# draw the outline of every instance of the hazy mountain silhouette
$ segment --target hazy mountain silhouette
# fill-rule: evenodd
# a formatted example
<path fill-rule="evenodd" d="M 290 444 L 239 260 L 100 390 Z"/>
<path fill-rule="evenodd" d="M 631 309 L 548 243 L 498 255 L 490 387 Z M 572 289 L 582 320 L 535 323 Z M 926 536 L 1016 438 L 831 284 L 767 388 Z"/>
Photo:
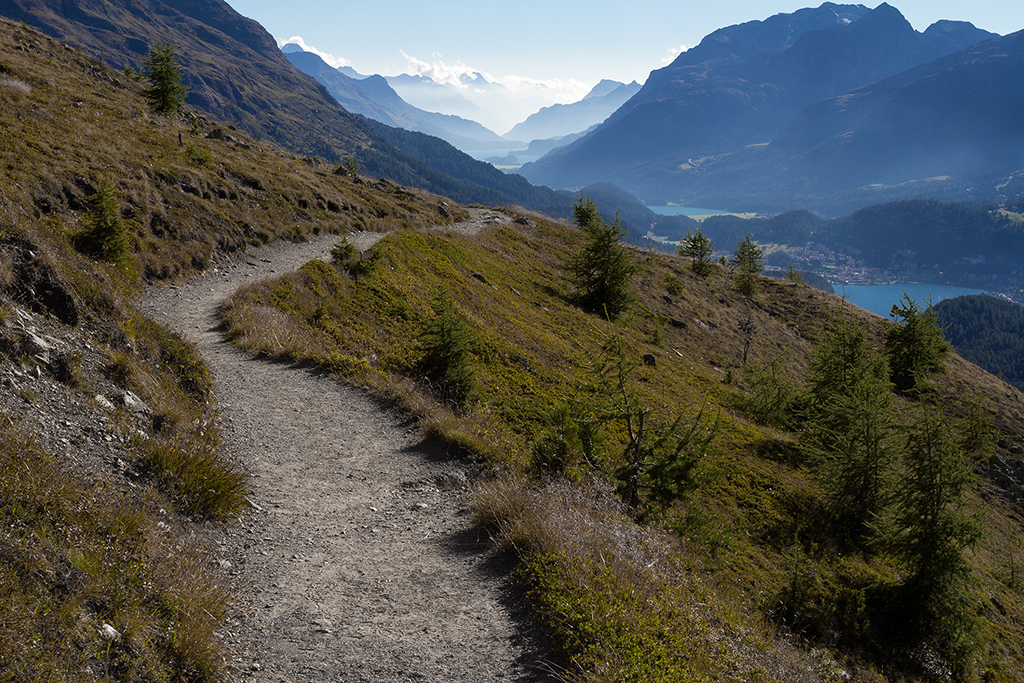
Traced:
<path fill-rule="evenodd" d="M 870 11 L 862 5 L 825 5 L 722 29 L 707 36 L 698 46 L 680 55 L 670 66 L 653 72 L 640 92 L 588 136 L 522 168 L 521 173 L 530 180 L 564 188 L 607 180 L 652 199 L 656 194 L 673 200 L 686 195 L 693 184 L 707 183 L 703 173 L 709 159 L 770 142 L 807 106 L 930 61 L 955 48 L 962 48 L 992 35 L 966 24 L 945 22 L 922 34 L 915 31 L 898 11 L 885 3 Z"/>
<path fill-rule="evenodd" d="M 609 80 L 602 80 L 580 101 L 569 104 L 556 104 L 543 108 L 515 126 L 503 136 L 507 140 L 530 141 L 557 138 L 582 132 L 602 122 L 640 90 L 641 86 L 635 82 L 625 84 Z"/>
<path fill-rule="evenodd" d="M 348 110 L 386 124 L 439 137 L 460 149 L 487 149 L 490 142 L 494 146 L 506 147 L 508 143 L 502 138 L 478 123 L 456 116 L 424 111 L 404 101 L 383 76 L 373 75 L 357 80 L 328 65 L 318 55 L 300 50 L 284 51 L 288 59 L 296 68 L 317 80 Z"/>

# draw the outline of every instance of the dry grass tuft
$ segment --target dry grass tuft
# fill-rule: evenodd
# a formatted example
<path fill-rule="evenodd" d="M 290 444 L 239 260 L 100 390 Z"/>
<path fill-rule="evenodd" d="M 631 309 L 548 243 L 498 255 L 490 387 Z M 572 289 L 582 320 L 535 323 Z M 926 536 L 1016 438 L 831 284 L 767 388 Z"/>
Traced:
<path fill-rule="evenodd" d="M 227 458 L 220 446 L 219 439 L 212 431 L 205 434 L 187 439 L 177 436 L 167 439 L 150 438 L 142 446 L 141 460 L 153 470 L 173 495 L 180 508 L 191 513 L 207 516 L 226 517 L 241 510 L 246 504 L 245 496 L 248 491 L 248 474 L 239 463 Z"/>
<path fill-rule="evenodd" d="M 158 523 L 158 512 L 104 484 L 83 482 L 62 468 L 16 425 L 0 417 L 0 605 L 0 658 L 9 681 L 67 680 L 70 672 L 87 679 L 221 681 L 224 652 L 213 631 L 225 617 L 229 593 L 212 571 L 210 561 L 196 546 L 181 542 L 174 544 Z"/>
<path fill-rule="evenodd" d="M 14 284 L 15 278 L 13 258 L 12 254 L 4 250 L 0 250 L 0 290 L 5 290 Z"/>
<path fill-rule="evenodd" d="M 19 79 L 8 76 L 0 76 L 0 92 L 4 93 L 14 101 L 18 101 L 30 95 L 32 91 L 29 85 Z"/>
<path fill-rule="evenodd" d="M 256 356 L 274 359 L 304 361 L 318 354 L 321 350 L 309 328 L 275 308 L 262 305 L 254 305 L 235 311 L 234 323 L 228 338 L 239 347 Z"/>

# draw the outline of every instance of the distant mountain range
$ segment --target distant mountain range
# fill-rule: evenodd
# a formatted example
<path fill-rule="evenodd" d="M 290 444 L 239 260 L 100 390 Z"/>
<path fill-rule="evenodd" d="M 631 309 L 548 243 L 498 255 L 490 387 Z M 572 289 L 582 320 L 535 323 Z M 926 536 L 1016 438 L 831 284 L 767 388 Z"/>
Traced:
<path fill-rule="evenodd" d="M 962 22 L 940 21 L 920 34 L 893 7 L 831 4 L 720 29 L 650 77 L 642 87 L 603 82 L 581 102 L 538 112 L 516 127 L 528 137 L 582 126 L 581 111 L 598 118 L 616 97 L 626 101 L 594 129 L 533 142 L 533 151 L 553 150 L 515 175 L 506 175 L 449 145 L 510 144 L 472 120 L 429 112 L 422 104 L 430 98 L 471 110 L 476 106 L 455 89 L 418 75 L 385 79 L 331 68 L 314 55 L 282 53 L 269 33 L 219 0 L 190 0 L 172 5 L 156 0 L 0 0 L 0 15 L 23 22 L 120 68 L 139 67 L 148 47 L 161 39 L 176 45 L 190 90 L 188 103 L 254 135 L 300 153 L 338 161 L 353 155 L 366 172 L 468 202 L 519 205 L 566 217 L 576 190 L 610 182 L 649 202 L 772 212 L 804 207 L 835 216 L 866 205 L 918 196 L 947 200 L 998 199 L 1024 192 L 1024 34 L 999 37 Z M 511 102 L 508 90 L 475 73 L 463 79 L 495 101 Z M 663 221 L 637 211 L 630 219 L 635 235 Z M 293 61 L 330 84 L 327 88 L 294 67 Z M 623 206 L 624 199 L 617 189 L 604 195 Z"/>
<path fill-rule="evenodd" d="M 572 203 L 571 195 L 532 186 L 520 177 L 505 175 L 487 163 L 476 161 L 439 139 L 419 133 L 401 132 L 347 111 L 324 87 L 292 66 L 275 41 L 258 23 L 242 16 L 221 0 L 189 0 L 171 5 L 155 0 L 0 0 L 0 16 L 20 21 L 59 40 L 93 54 L 117 68 L 138 68 L 150 46 L 161 40 L 174 45 L 182 63 L 185 83 L 191 88 L 186 102 L 261 139 L 269 140 L 294 152 L 339 161 L 353 155 L 366 173 L 386 177 L 401 184 L 422 188 L 461 202 L 477 202 L 493 205 L 516 204 L 535 209 L 551 209 L 555 215 L 567 215 Z"/>
<path fill-rule="evenodd" d="M 483 74 L 476 72 L 460 76 L 458 85 L 436 81 L 427 76 L 404 74 L 388 78 L 388 82 L 405 101 L 423 110 L 443 112 L 474 120 L 497 132 L 506 131 L 555 99 L 552 92 L 545 85 L 536 85 L 524 91 L 513 92 L 503 84 L 491 81 Z"/>
<path fill-rule="evenodd" d="M 296 45 L 285 45 L 282 49 L 289 61 L 298 69 L 318 81 L 349 111 L 389 125 L 438 137 L 462 150 L 482 150 L 508 147 L 508 141 L 476 122 L 453 115 L 430 112 L 417 108 L 403 100 L 384 77 L 378 75 L 351 77 L 340 69 L 333 68 L 315 54 L 304 51 Z"/>
<path fill-rule="evenodd" d="M 933 106 L 945 100 L 949 112 L 960 99 L 954 84 L 967 85 L 963 78 L 975 79 L 972 96 L 982 98 L 967 110 L 1005 111 L 1013 107 L 1021 79 L 1005 80 L 1011 68 L 987 73 L 970 66 L 971 57 L 949 58 L 944 67 L 958 71 L 941 79 L 927 78 L 924 71 L 909 71 L 998 36 L 962 22 L 940 21 L 922 33 L 916 32 L 896 9 L 884 3 L 872 11 L 862 5 L 825 5 L 721 29 L 707 36 L 698 46 L 682 54 L 669 66 L 652 73 L 641 90 L 592 133 L 520 170 L 531 181 L 559 187 L 577 187 L 600 181 L 612 182 L 652 202 L 678 201 L 692 205 L 769 210 L 793 207 L 786 202 L 823 202 L 823 196 L 858 188 L 864 184 L 887 184 L 915 179 L 914 173 L 932 174 L 932 160 L 948 157 L 944 148 L 967 145 L 956 156 L 969 162 L 979 133 L 968 118 L 948 116 L 932 127 Z M 874 155 L 876 170 L 855 152 L 862 146 L 844 133 L 843 122 L 877 153 L 892 150 L 878 131 L 885 128 L 887 116 L 892 125 L 908 130 L 898 149 L 916 159 L 912 174 L 890 172 L 892 157 Z M 855 96 L 846 94 L 904 72 L 917 75 L 918 86 L 901 91 L 899 109 L 871 105 L 905 81 L 892 79 L 886 89 Z M 820 147 L 801 149 L 800 144 L 810 144 L 817 134 L 818 143 L 831 138 L 835 153 Z M 988 137 L 994 139 L 1011 123 L 1002 119 Z M 848 175 L 842 160 L 856 158 L 856 168 Z M 984 154 L 970 168 L 987 164 Z M 872 112 L 871 122 L 857 117 Z M 926 154 L 927 144 L 938 150 Z"/>
<path fill-rule="evenodd" d="M 580 101 L 569 104 L 556 104 L 543 108 L 515 126 L 503 136 L 506 140 L 524 141 L 545 140 L 580 133 L 602 122 L 624 104 L 642 88 L 636 81 L 627 84 L 605 79 L 600 82 Z"/>
<path fill-rule="evenodd" d="M 467 153 L 506 149 L 513 145 L 527 147 L 527 143 L 539 142 L 540 155 L 562 144 L 566 144 L 603 121 L 641 89 L 638 83 L 625 84 L 610 80 L 602 80 L 580 101 L 569 104 L 558 104 L 543 108 L 515 126 L 505 136 L 500 136 L 473 120 L 452 114 L 443 114 L 425 110 L 409 103 L 392 87 L 392 83 L 432 109 L 467 112 L 472 118 L 481 115 L 481 108 L 450 87 L 436 83 L 429 78 L 404 74 L 395 77 L 369 76 L 358 73 L 350 67 L 332 68 L 317 55 L 294 44 L 287 44 L 281 49 L 293 65 L 322 84 L 347 110 L 385 124 L 438 137 Z M 504 87 L 490 83 L 480 74 L 470 79 L 474 89 L 485 88 L 500 97 L 512 97 Z"/>

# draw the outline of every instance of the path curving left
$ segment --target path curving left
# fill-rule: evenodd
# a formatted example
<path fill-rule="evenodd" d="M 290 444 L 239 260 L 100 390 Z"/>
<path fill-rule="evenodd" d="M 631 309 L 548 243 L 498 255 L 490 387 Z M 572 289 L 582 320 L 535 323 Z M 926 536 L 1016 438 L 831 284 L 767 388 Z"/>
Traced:
<path fill-rule="evenodd" d="M 505 565 L 489 552 L 486 536 L 470 528 L 463 502 L 468 465 L 448 457 L 443 448 L 423 440 L 393 412 L 361 391 L 346 387 L 311 370 L 247 357 L 226 343 L 219 328 L 218 307 L 237 288 L 258 278 L 291 271 L 313 258 L 328 260 L 334 237 L 308 243 L 280 244 L 252 252 L 249 258 L 222 265 L 186 285 L 153 289 L 141 303 L 142 310 L 196 342 L 213 371 L 228 449 L 251 470 L 253 484 L 252 509 L 237 523 L 215 534 L 221 562 L 236 578 L 243 602 L 225 635 L 241 653 L 230 665 L 236 680 L 271 681 L 529 681 L 546 679 Z"/>

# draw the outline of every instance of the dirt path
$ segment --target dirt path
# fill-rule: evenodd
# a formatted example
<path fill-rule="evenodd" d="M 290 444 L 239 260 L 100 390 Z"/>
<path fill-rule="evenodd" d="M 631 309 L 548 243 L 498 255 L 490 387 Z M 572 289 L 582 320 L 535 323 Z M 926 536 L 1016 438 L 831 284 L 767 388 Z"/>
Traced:
<path fill-rule="evenodd" d="M 507 566 L 488 552 L 486 538 L 469 528 L 463 500 L 470 465 L 452 459 L 435 444 L 422 441 L 406 423 L 370 397 L 305 369 L 250 359 L 225 343 L 218 328 L 217 306 L 239 286 L 256 278 L 292 270 L 312 258 L 326 258 L 334 238 L 313 243 L 271 247 L 183 286 L 156 290 L 142 303 L 145 310 L 195 340 L 214 371 L 228 446 L 253 472 L 253 509 L 237 524 L 216 534 L 220 560 L 242 589 L 244 603 L 224 636 L 241 655 L 231 664 L 237 679 L 263 681 L 440 681 L 541 680 L 536 653 L 517 595 L 510 585 Z"/>

